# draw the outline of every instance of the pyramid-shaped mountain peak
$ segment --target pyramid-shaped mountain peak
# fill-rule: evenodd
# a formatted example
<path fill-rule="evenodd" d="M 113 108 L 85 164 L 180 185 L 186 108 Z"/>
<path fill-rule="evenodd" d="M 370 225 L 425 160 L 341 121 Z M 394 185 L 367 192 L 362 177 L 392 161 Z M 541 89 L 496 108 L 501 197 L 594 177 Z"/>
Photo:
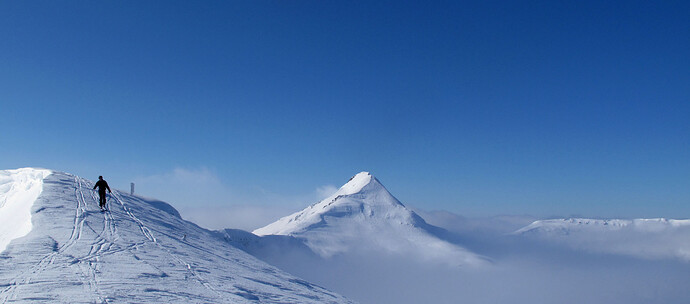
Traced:
<path fill-rule="evenodd" d="M 262 228 L 257 229 L 253 232 L 258 235 L 278 234 L 285 235 L 295 235 L 309 230 L 327 226 L 331 222 L 349 219 L 356 221 L 366 221 L 374 218 L 385 221 L 394 221 L 400 224 L 415 225 L 422 224 L 424 221 L 401 203 L 372 175 L 368 172 L 360 172 L 353 177 L 335 193 L 319 202 L 308 207 L 303 210 L 282 218 L 277 221 Z"/>
<path fill-rule="evenodd" d="M 398 205 L 399 203 L 375 177 L 368 172 L 361 172 L 351 177 L 349 181 L 341 187 L 335 193 L 315 205 L 317 205 L 335 200 L 339 198 L 347 196 L 358 195 L 362 197 L 376 195 L 373 193 L 383 193 L 387 196 L 390 196 Z"/>
<path fill-rule="evenodd" d="M 368 172 L 361 172 L 351 177 L 349 181 L 340 188 L 338 192 L 342 195 L 347 195 L 356 193 L 360 191 L 369 184 L 373 181 L 377 180 Z"/>
<path fill-rule="evenodd" d="M 479 265 L 485 262 L 483 258 L 460 247 L 443 240 L 434 234 L 438 229 L 425 222 L 422 218 L 399 202 L 374 176 L 367 172 L 361 172 L 354 176 L 334 194 L 323 200 L 300 211 L 284 217 L 273 223 L 252 232 L 257 235 L 289 235 L 304 242 L 312 251 L 323 257 L 329 257 L 353 250 L 380 250 L 389 254 L 405 253 L 418 256 L 423 259 L 446 262 L 452 265 Z M 428 248 L 435 248 L 431 252 Z"/>

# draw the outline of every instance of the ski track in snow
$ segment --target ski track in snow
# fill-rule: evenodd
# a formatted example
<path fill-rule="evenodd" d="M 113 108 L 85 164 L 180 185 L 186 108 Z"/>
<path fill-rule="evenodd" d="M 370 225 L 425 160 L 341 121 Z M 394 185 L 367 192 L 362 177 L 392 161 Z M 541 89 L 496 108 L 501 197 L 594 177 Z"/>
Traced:
<path fill-rule="evenodd" d="M 101 212 L 98 206 L 98 196 L 91 181 L 59 172 L 47 182 L 49 191 L 41 194 L 34 207 L 32 222 L 39 223 L 27 238 L 19 239 L 5 252 L 0 253 L 0 304 L 27 301 L 49 303 L 171 303 L 352 303 L 347 299 L 316 286 L 302 281 L 261 262 L 239 250 L 229 247 L 221 241 L 217 243 L 211 233 L 151 206 L 142 200 L 115 190 L 108 196 L 107 211 Z M 190 233 L 190 240 L 179 238 Z"/>
<path fill-rule="evenodd" d="M 118 202 L 120 207 L 127 213 L 129 217 L 137 223 L 143 235 L 150 241 L 156 244 L 160 248 L 164 250 L 169 256 L 181 264 L 185 265 L 189 272 L 191 276 L 197 280 L 200 284 L 206 288 L 219 296 L 223 296 L 219 292 L 212 287 L 201 275 L 194 270 L 192 266 L 177 255 L 176 255 L 166 248 L 162 246 L 158 242 L 155 237 L 147 226 L 137 217 L 134 214 L 129 208 L 127 208 L 120 195 L 119 196 L 116 190 L 113 194 L 113 198 Z M 109 211 L 104 213 L 110 213 Z"/>
<path fill-rule="evenodd" d="M 5 303 L 16 299 L 15 290 L 22 285 L 30 284 L 33 278 L 37 277 L 48 268 L 53 266 L 57 255 L 63 254 L 78 241 L 81 239 L 85 224 L 92 232 L 97 232 L 86 222 L 87 204 L 84 194 L 84 190 L 82 186 L 85 182 L 77 177 L 74 177 L 74 187 L 76 202 L 74 221 L 70 237 L 65 243 L 59 246 L 57 250 L 45 256 L 37 263 L 26 272 L 15 278 L 10 282 L 10 286 L 4 290 L 0 294 L 4 296 L 1 300 Z M 116 237 L 116 226 L 114 225 L 111 212 L 104 212 L 103 229 L 97 233 L 96 242 L 91 246 L 88 255 L 76 258 L 75 261 L 83 275 L 82 280 L 87 280 L 85 286 L 88 286 L 91 292 L 97 295 L 96 303 L 109 303 L 106 299 L 101 296 L 98 290 L 97 270 L 99 256 L 114 252 L 109 250 L 114 244 L 103 237 L 106 232 L 110 233 L 111 238 Z M 99 201 L 95 193 L 91 191 L 90 196 L 95 201 Z"/>

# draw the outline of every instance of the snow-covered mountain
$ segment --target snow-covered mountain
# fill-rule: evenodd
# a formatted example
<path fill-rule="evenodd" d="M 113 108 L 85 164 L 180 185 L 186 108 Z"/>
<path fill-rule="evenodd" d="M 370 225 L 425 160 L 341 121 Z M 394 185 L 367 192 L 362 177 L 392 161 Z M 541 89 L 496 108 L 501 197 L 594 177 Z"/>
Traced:
<path fill-rule="evenodd" d="M 562 219 L 539 220 L 514 232 L 513 234 L 522 237 L 532 238 L 557 244 L 565 245 L 572 248 L 593 252 L 624 255 L 637 257 L 658 259 L 663 258 L 673 258 L 690 261 L 690 219 L 667 219 L 663 218 L 641 219 L 603 219 L 569 218 Z"/>
<path fill-rule="evenodd" d="M 656 232 L 685 227 L 690 227 L 690 220 L 681 220 L 660 218 L 644 219 L 598 219 L 576 218 L 562 219 L 538 220 L 516 231 L 515 234 L 550 234 L 567 235 L 575 232 L 582 231 L 602 232 L 607 231 L 619 231 L 627 228 L 635 231 L 644 232 Z"/>
<path fill-rule="evenodd" d="M 108 212 L 100 212 L 92 182 L 66 173 L 37 169 L 24 169 L 0 171 L 0 303 L 29 301 L 49 303 L 335 303 L 351 303 L 346 298 L 284 272 L 232 246 L 214 233 L 182 219 L 177 211 L 166 203 L 131 195 L 115 190 L 108 198 Z"/>
<path fill-rule="evenodd" d="M 298 212 L 282 218 L 275 222 L 253 231 L 258 236 L 277 235 L 284 235 L 303 240 L 306 245 L 323 258 L 354 251 L 361 252 L 375 251 L 410 256 L 457 265 L 478 265 L 486 263 L 486 259 L 459 246 L 439 238 L 435 233 L 440 229 L 426 223 L 422 218 L 399 202 L 377 179 L 367 172 L 361 172 L 353 177 L 335 193 L 329 197 Z"/>

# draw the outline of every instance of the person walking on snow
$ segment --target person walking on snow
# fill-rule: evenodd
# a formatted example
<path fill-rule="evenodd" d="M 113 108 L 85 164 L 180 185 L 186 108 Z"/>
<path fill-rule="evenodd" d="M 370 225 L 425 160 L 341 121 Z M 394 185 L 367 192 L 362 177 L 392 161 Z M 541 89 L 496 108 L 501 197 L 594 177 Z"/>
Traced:
<path fill-rule="evenodd" d="M 109 193 L 112 193 L 107 183 L 103 178 L 102 176 L 99 176 L 99 179 L 95 184 L 93 189 L 99 188 L 98 189 L 100 199 L 99 202 L 99 207 L 103 210 L 105 209 L 106 199 L 106 188 Z"/>

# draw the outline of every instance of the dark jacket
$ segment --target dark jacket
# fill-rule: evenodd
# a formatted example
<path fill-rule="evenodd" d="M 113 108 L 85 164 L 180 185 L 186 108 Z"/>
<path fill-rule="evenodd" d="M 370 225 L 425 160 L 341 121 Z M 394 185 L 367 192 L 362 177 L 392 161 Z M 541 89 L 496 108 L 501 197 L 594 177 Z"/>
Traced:
<path fill-rule="evenodd" d="M 111 191 L 106 181 L 101 179 L 102 180 L 97 181 L 95 184 L 93 189 L 99 188 L 99 193 L 105 193 L 105 192 L 107 188 L 108 192 L 112 192 Z"/>

